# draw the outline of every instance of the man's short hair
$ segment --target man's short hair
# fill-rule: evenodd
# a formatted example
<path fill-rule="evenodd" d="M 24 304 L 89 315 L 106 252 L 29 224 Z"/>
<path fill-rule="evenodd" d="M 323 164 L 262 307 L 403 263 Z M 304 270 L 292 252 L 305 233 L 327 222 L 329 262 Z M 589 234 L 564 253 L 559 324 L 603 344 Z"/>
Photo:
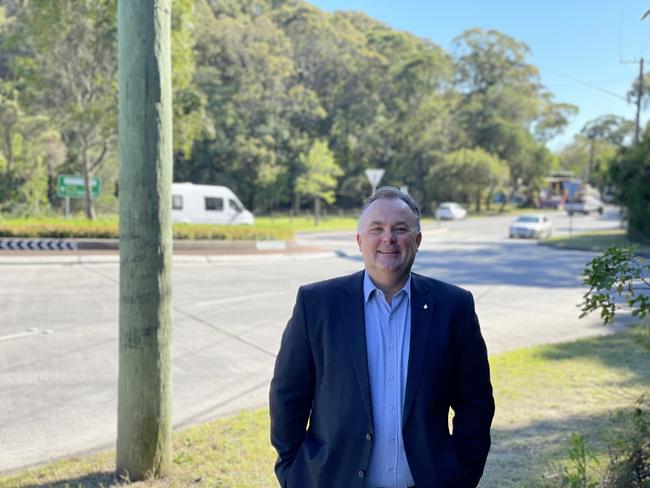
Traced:
<path fill-rule="evenodd" d="M 408 194 L 393 186 L 384 186 L 377 189 L 372 195 L 368 197 L 361 210 L 361 214 L 375 201 L 381 199 L 399 199 L 406 203 L 412 211 L 416 217 L 417 230 L 420 231 L 420 211 L 414 199 Z"/>

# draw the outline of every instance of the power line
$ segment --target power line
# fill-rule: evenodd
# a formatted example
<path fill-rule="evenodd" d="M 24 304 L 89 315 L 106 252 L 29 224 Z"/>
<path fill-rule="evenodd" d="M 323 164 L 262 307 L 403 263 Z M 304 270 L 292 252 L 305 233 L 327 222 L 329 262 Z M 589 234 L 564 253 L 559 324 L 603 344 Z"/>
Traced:
<path fill-rule="evenodd" d="M 545 71 L 556 75 L 570 80 L 574 82 L 591 88 L 618 99 L 629 103 L 626 98 L 614 92 L 605 89 L 588 82 L 584 81 L 568 75 L 560 73 L 556 71 L 543 68 L 541 68 Z"/>

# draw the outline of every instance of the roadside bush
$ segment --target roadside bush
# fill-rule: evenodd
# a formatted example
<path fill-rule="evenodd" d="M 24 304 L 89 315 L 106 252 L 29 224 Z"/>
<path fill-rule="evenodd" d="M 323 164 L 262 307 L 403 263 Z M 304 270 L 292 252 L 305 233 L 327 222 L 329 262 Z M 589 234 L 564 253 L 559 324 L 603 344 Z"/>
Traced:
<path fill-rule="evenodd" d="M 609 462 L 603 482 L 603 487 L 614 488 L 650 488 L 650 401 L 646 396 L 642 396 L 637 402 L 636 406 L 632 412 L 618 415 L 615 419 L 615 427 L 610 444 L 609 455 Z"/>
<path fill-rule="evenodd" d="M 42 221 L 30 220 L 17 220 L 13 221 L 0 221 L 0 237 L 11 238 L 106 238 L 115 239 L 119 238 L 119 226 L 116 220 L 102 221 L 88 221 L 84 220 L 74 221 L 46 220 Z M 184 224 L 173 224 L 173 234 L 175 239 L 238 240 L 289 240 L 294 238 L 294 231 L 289 228 L 275 228 L 271 226 L 227 226 Z"/>
<path fill-rule="evenodd" d="M 646 396 L 642 396 L 632 411 L 620 412 L 612 417 L 612 428 L 608 437 L 607 466 L 600 473 L 598 460 L 594 451 L 581 435 L 574 433 L 571 437 L 571 444 L 568 454 L 568 461 L 555 469 L 555 473 L 546 477 L 542 486 L 548 488 L 650 488 L 650 403 Z"/>

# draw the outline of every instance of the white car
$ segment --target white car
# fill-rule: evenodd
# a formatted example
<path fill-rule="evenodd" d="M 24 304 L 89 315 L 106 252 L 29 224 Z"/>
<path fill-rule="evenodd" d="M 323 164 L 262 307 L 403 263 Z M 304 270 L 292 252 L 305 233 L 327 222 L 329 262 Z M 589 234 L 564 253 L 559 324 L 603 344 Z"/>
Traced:
<path fill-rule="evenodd" d="M 518 217 L 510 224 L 509 233 L 510 238 L 520 237 L 527 238 L 534 238 L 538 239 L 550 237 L 552 232 L 551 223 L 549 219 L 546 216 L 537 214 L 532 214 L 528 215 L 522 215 Z"/>
<path fill-rule="evenodd" d="M 444 202 L 439 205 L 436 210 L 435 215 L 435 219 L 445 220 L 449 220 L 464 219 L 467 214 L 467 210 L 463 208 L 460 204 L 452 202 Z"/>
<path fill-rule="evenodd" d="M 603 202 L 595 196 L 587 195 L 588 196 L 583 196 L 571 201 L 566 202 L 564 206 L 565 211 L 571 216 L 575 213 L 581 213 L 586 215 L 592 212 L 596 212 L 601 215 L 603 214 L 604 208 Z"/>

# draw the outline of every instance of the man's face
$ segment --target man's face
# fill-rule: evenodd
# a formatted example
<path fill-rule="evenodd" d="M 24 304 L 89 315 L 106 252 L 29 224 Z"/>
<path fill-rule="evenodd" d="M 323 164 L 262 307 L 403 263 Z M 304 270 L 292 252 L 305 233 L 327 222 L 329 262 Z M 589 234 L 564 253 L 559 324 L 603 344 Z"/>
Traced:
<path fill-rule="evenodd" d="M 399 198 L 380 199 L 369 205 L 360 217 L 357 235 L 357 241 L 364 260 L 365 267 L 370 276 L 374 280 L 386 285 L 396 284 L 409 273 L 422 237 L 417 227 L 417 220 L 416 216 L 407 204 Z"/>

